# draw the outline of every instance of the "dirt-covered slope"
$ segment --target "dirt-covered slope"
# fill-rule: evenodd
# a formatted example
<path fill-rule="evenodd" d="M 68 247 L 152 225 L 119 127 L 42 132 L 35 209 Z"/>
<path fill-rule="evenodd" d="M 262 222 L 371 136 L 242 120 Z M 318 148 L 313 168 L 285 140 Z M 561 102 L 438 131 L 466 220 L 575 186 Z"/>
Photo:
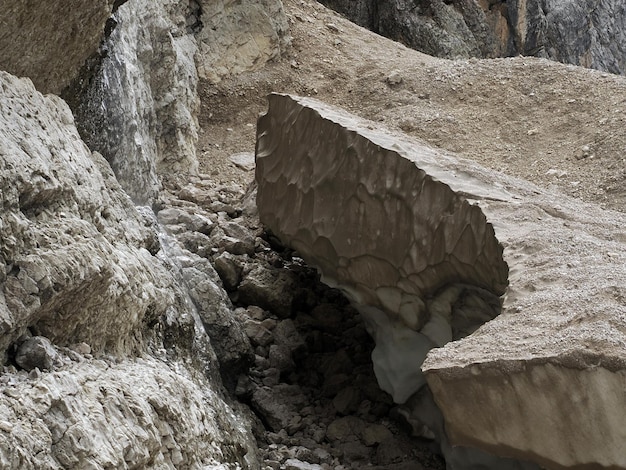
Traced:
<path fill-rule="evenodd" d="M 293 43 L 288 53 L 259 72 L 248 73 L 216 83 L 201 82 L 202 108 L 200 118 L 201 129 L 198 155 L 202 171 L 221 183 L 236 182 L 247 185 L 254 174 L 238 169 L 228 158 L 233 153 L 254 150 L 256 118 L 267 106 L 265 96 L 272 91 L 312 96 L 378 122 L 385 127 L 396 129 L 484 165 L 547 187 L 555 186 L 566 194 L 616 210 L 626 208 L 626 78 L 540 59 L 521 57 L 508 59 L 452 61 L 430 57 L 383 38 L 353 24 L 312 0 L 285 2 Z"/>

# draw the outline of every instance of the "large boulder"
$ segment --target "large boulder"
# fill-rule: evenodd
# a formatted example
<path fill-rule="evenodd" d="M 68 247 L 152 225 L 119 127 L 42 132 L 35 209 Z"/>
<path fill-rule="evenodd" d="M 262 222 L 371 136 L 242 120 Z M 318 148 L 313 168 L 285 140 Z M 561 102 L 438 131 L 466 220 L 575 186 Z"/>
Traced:
<path fill-rule="evenodd" d="M 427 382 L 443 414 L 447 436 L 439 436 L 454 460 L 464 445 L 502 456 L 533 461 L 549 467 L 624 466 L 622 414 L 614 411 L 626 408 L 626 353 L 626 308 L 623 303 L 626 272 L 623 228 L 626 216 L 582 203 L 439 152 L 403 136 L 380 132 L 378 126 L 309 98 L 271 94 L 268 113 L 259 119 L 257 145 L 257 200 L 261 221 L 278 237 L 319 270 L 324 281 L 344 291 L 364 317 L 377 345 L 371 357 L 380 386 L 392 394 L 396 402 L 410 405 Z M 413 419 L 443 431 L 445 427 L 423 418 L 436 414 L 415 405 Z M 491 468 L 517 468 L 515 463 L 490 462 Z"/>
<path fill-rule="evenodd" d="M 59 0 L 44 2 L 33 0 L 20 1 L 2 0 L 0 4 L 0 14 L 2 18 L 0 32 L 0 70 L 4 70 L 16 75 L 30 77 L 41 92 L 58 94 L 76 78 L 86 60 L 96 52 L 104 34 L 105 23 L 111 14 L 110 12 L 125 0 L 96 0 L 77 4 Z"/>

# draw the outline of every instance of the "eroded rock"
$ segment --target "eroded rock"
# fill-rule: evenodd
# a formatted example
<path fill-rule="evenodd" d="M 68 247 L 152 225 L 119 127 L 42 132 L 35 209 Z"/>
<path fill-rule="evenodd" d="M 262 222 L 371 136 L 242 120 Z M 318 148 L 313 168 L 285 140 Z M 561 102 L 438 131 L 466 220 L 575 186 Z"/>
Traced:
<path fill-rule="evenodd" d="M 63 1 L 41 2 L 30 0 L 22 2 L 0 1 L 0 9 L 3 19 L 0 34 L 0 69 L 18 76 L 28 76 L 40 92 L 58 94 L 76 78 L 86 60 L 95 53 L 104 35 L 105 23 L 114 8 L 126 0 L 100 0 L 78 4 L 69 4 Z"/>
<path fill-rule="evenodd" d="M 289 43 L 287 19 L 281 1 L 273 0 L 231 2 L 222 0 L 215 2 L 204 0 L 200 2 L 202 6 L 201 20 L 203 27 L 197 34 L 199 51 L 198 72 L 199 76 L 213 82 L 218 82 L 226 76 L 260 68 L 268 61 L 279 56 Z"/>
<path fill-rule="evenodd" d="M 548 58 L 553 60 L 620 74 L 626 73 L 626 41 L 622 32 L 626 26 L 626 9 L 620 0 L 608 0 L 599 2 L 591 9 L 587 3 L 574 0 L 516 0 L 512 1 L 452 0 L 448 1 L 440 0 L 429 1 L 397 0 L 382 2 L 374 0 L 322 0 L 324 4 L 340 12 L 356 23 L 382 35 L 403 43 L 413 48 L 431 55 L 448 58 L 482 57 L 487 58 L 512 56 L 518 54 Z"/>
<path fill-rule="evenodd" d="M 11 359 L 24 370 L 4 366 L 0 379 L 0 468 L 164 467 L 259 468 L 248 425 L 240 413 L 225 402 L 217 366 L 218 361 L 205 330 L 223 327 L 223 319 L 212 309 L 211 300 L 226 306 L 226 294 L 218 289 L 219 278 L 212 268 L 193 259 L 187 266 L 199 309 L 193 309 L 193 300 L 185 294 L 156 231 L 157 220 L 149 209 L 138 210 L 117 182 L 109 164 L 97 152 L 90 152 L 77 133 L 70 108 L 58 97 L 37 93 L 31 82 L 0 71 L 0 287 L 0 349 L 4 365 Z M 228 334 L 219 336 L 218 348 L 232 354 L 238 331 L 243 345 L 249 345 L 240 330 L 226 326 Z M 228 363 L 237 365 L 244 352 Z"/>
<path fill-rule="evenodd" d="M 28 81 L 0 73 L 0 86 L 3 91 L 0 100 L 0 185 L 3 189 L 0 198 L 3 209 L 1 216 L 0 279 L 3 294 L 0 301 L 3 334 L 0 339 L 0 348 L 3 352 L 29 326 L 56 343 L 67 344 L 85 341 L 98 351 L 104 347 L 126 353 L 133 348 L 132 333 L 150 317 L 159 315 L 175 300 L 170 290 L 172 279 L 149 251 L 154 249 L 154 233 L 119 186 L 109 166 L 101 156 L 88 150 L 75 129 L 71 112 L 65 103 L 53 95 L 41 96 Z"/>
<path fill-rule="evenodd" d="M 612 410 L 624 408 L 626 311 L 622 301 L 626 275 L 624 246 L 619 234 L 626 222 L 624 215 L 603 210 L 450 157 L 401 136 L 374 130 L 376 126 L 311 99 L 272 94 L 268 114 L 259 120 L 257 148 L 258 209 L 262 221 L 284 242 L 297 250 L 307 262 L 316 266 L 326 282 L 343 290 L 364 317 L 377 344 L 372 356 L 379 384 L 393 395 L 396 402 L 404 402 L 426 382 L 418 364 L 428 354 L 422 369 L 444 418 L 451 446 L 468 445 L 505 457 L 531 460 L 546 466 L 624 466 L 620 443 L 624 437 L 619 417 Z M 528 464 L 500 459 L 494 468 L 533 468 Z M 458 342 L 479 325 L 496 318 Z M 498 316 L 503 293 L 502 314 Z"/>

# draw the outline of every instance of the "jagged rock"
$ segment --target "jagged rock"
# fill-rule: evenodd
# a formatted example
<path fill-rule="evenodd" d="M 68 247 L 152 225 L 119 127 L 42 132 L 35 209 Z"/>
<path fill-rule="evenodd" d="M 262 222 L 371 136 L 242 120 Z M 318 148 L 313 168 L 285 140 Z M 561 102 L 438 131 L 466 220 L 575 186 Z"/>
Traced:
<path fill-rule="evenodd" d="M 422 367 L 437 404 L 441 407 L 451 446 L 470 446 L 503 456 L 531 460 L 546 466 L 625 466 L 620 444 L 625 437 L 618 410 L 626 407 L 624 392 L 626 309 L 623 303 L 626 268 L 623 240 L 624 214 L 602 210 L 435 151 L 405 137 L 375 130 L 377 126 L 311 99 L 272 94 L 268 113 L 260 119 L 257 146 L 257 199 L 261 221 L 286 244 L 296 249 L 305 261 L 318 267 L 325 281 L 342 289 L 365 318 L 377 345 L 372 355 L 379 384 L 401 404 L 426 383 L 418 364 L 429 354 Z M 452 325 L 457 323 L 460 336 L 495 316 L 473 334 L 455 342 Z M 533 468 L 523 462 L 503 461 L 498 468 Z M 502 314 L 498 316 L 498 296 L 503 295 Z M 467 305 L 477 306 L 478 313 L 467 314 Z M 472 329 L 463 321 L 474 317 Z"/>
<path fill-rule="evenodd" d="M 159 244 L 154 221 L 143 208 L 140 214 L 117 182 L 107 162 L 97 152 L 90 152 L 77 133 L 70 109 L 59 97 L 37 93 L 31 82 L 0 71 L 0 262 L 0 348 L 4 364 L 27 330 L 36 335 L 17 348 L 15 360 L 25 368 L 34 367 L 29 375 L 10 367 L 4 369 L 0 383 L 0 423 L 13 423 L 0 428 L 0 467 L 9 469 L 26 468 L 147 467 L 180 468 L 218 465 L 227 468 L 258 468 L 249 427 L 224 400 L 214 354 L 205 330 L 167 260 L 167 243 Z M 26 349 L 34 341 L 44 353 L 37 358 Z M 197 293 L 204 293 L 204 284 L 198 282 Z M 55 370 L 39 372 L 52 363 Z M 217 282 L 217 273 L 206 274 Z"/>
<path fill-rule="evenodd" d="M 78 74 L 85 61 L 96 52 L 105 31 L 105 23 L 113 10 L 126 0 L 101 0 L 69 5 L 62 0 L 47 2 L 39 2 L 32 0 L 20 2 L 5 0 L 0 3 L 0 9 L 3 20 L 0 32 L 0 69 L 15 75 L 29 77 L 41 93 L 60 93 Z"/>
<path fill-rule="evenodd" d="M 213 222 L 206 216 L 201 214 L 191 213 L 180 208 L 170 207 L 159 211 L 157 215 L 160 223 L 164 225 L 183 225 L 188 231 L 199 232 L 205 235 L 209 235 L 214 227 Z"/>
<path fill-rule="evenodd" d="M 286 460 L 284 464 L 286 470 L 324 470 L 321 466 L 317 464 L 305 462 L 295 458 L 291 458 Z"/>
<path fill-rule="evenodd" d="M 382 2 L 374 0 L 322 0 L 324 4 L 340 12 L 356 23 L 380 34 L 403 43 L 413 48 L 431 55 L 448 58 L 469 57 L 501 57 L 519 54 L 536 56 L 620 74 L 626 73 L 626 38 L 622 33 L 626 27 L 626 8 L 621 0 L 607 0 L 591 4 L 574 0 L 521 0 L 507 1 L 451 0 L 397 0 Z"/>
<path fill-rule="evenodd" d="M 181 252 L 179 259 L 181 263 L 183 278 L 187 284 L 188 295 L 198 311 L 199 316 L 210 338 L 220 363 L 222 375 L 230 380 L 236 380 L 236 376 L 247 369 L 253 360 L 253 354 L 250 342 L 239 323 L 235 320 L 232 310 L 232 305 L 226 293 L 218 284 L 219 277 L 208 259 Z"/>
<path fill-rule="evenodd" d="M 268 424 L 270 429 L 276 432 L 287 428 L 295 415 L 291 405 L 304 403 L 306 399 L 301 395 L 299 390 L 295 387 L 282 384 L 271 389 L 267 387 L 257 387 L 252 394 L 252 405 Z"/>
<path fill-rule="evenodd" d="M 620 0 L 606 0 L 594 3 L 571 0 L 514 0 L 508 3 L 508 13 L 518 52 L 524 55 L 531 55 L 619 74 L 626 74 L 626 36 L 622 33 L 626 28 L 626 5 Z"/>
<path fill-rule="evenodd" d="M 266 328 L 259 322 L 255 320 L 249 319 L 244 323 L 245 332 L 251 341 L 253 345 L 258 346 L 268 346 L 274 341 L 274 337 L 271 331 Z"/>
<path fill-rule="evenodd" d="M 214 263 L 215 269 L 219 275 L 227 291 L 231 291 L 236 289 L 240 282 L 242 277 L 243 267 L 237 258 L 228 252 L 224 252 L 215 258 Z"/>
<path fill-rule="evenodd" d="M 239 302 L 248 305 L 256 305 L 268 310 L 282 318 L 286 318 L 290 316 L 292 312 L 292 306 L 294 294 L 294 281 L 288 272 L 281 270 L 263 267 L 259 266 L 254 268 L 244 278 L 240 284 L 238 291 L 239 295 Z"/>
<path fill-rule="evenodd" d="M 111 467 L 115 468 L 134 467 L 189 468 L 209 465 L 209 468 L 255 468 L 255 450 L 246 436 L 246 424 L 234 417 L 233 411 L 211 387 L 186 370 L 183 364 L 173 362 L 168 366 L 163 361 L 147 357 L 140 359 L 119 361 L 90 360 L 67 365 L 36 379 L 19 380 L 10 386 L 2 385 L 0 421 L 13 424 L 9 427 L 0 425 L 0 467 L 8 469 Z"/>
<path fill-rule="evenodd" d="M 15 361 L 19 366 L 28 371 L 38 368 L 42 370 L 50 370 L 58 356 L 53 346 L 47 338 L 40 336 L 36 336 L 27 339 L 19 345 L 15 357 Z"/>
<path fill-rule="evenodd" d="M 109 161 L 121 185 L 137 203 L 150 203 L 155 200 L 161 184 L 159 176 L 165 174 L 196 174 L 198 167 L 195 151 L 195 144 L 197 140 L 199 100 L 197 94 L 197 72 L 194 58 L 197 48 L 194 36 L 187 33 L 186 19 L 194 13 L 187 10 L 187 6 L 172 0 L 129 0 L 117 10 L 112 19 L 113 28 L 101 48 L 100 55 L 64 95 L 76 115 L 79 130 L 90 148 L 99 152 Z"/>
<path fill-rule="evenodd" d="M 100 155 L 89 152 L 76 131 L 71 112 L 65 103 L 54 95 L 42 96 L 27 82 L 0 72 L 0 86 L 3 91 L 0 98 L 0 176 L 2 214 L 0 226 L 0 281 L 3 293 L 0 303 L 3 333 L 0 338 L 0 350 L 4 351 L 29 326 L 56 344 L 68 344 L 85 341 L 96 350 L 107 349 L 125 352 L 132 350 L 134 333 L 143 323 L 159 316 L 175 301 L 170 289 L 173 281 L 159 261 L 150 254 L 155 235 L 117 183 L 108 165 Z"/>
<path fill-rule="evenodd" d="M 197 34 L 199 52 L 198 63 L 198 75 L 212 82 L 218 82 L 226 76 L 257 69 L 280 54 L 289 43 L 287 19 L 281 1 L 273 0 L 231 2 L 223 0 L 216 2 L 202 0 L 201 30 Z"/>

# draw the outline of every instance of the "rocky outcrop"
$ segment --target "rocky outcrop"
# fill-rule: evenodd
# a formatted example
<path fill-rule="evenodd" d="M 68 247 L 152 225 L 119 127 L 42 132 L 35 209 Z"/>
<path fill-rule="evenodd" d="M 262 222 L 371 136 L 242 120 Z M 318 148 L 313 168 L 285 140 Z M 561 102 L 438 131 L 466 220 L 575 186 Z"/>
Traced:
<path fill-rule="evenodd" d="M 19 76 L 27 76 L 31 78 L 39 91 L 46 93 L 59 93 L 77 77 L 84 63 L 97 49 L 104 33 L 105 23 L 111 13 L 123 0 L 100 0 L 84 3 L 77 7 L 64 1 L 40 2 L 32 0 L 17 2 L 8 0 L 0 2 L 0 9 L 3 18 L 0 33 L 0 69 Z"/>
<path fill-rule="evenodd" d="M 149 203 L 156 199 L 161 183 L 160 175 L 196 174 L 198 165 L 195 153 L 198 127 L 197 116 L 199 105 L 195 59 L 197 48 L 194 36 L 187 33 L 187 21 L 198 21 L 196 12 L 188 11 L 177 2 L 132 0 L 121 6 L 112 19 L 115 26 L 101 48 L 100 57 L 94 58 L 93 70 L 88 69 L 83 72 L 94 76 L 77 82 L 65 95 L 76 114 L 79 129 L 89 147 L 101 153 L 110 163 L 121 185 L 136 203 Z"/>
<path fill-rule="evenodd" d="M 511 29 L 514 33 L 518 52 L 523 55 L 532 55 L 618 74 L 626 74 L 626 5 L 622 1 L 606 0 L 598 2 L 592 1 L 554 0 L 514 0 L 508 7 Z"/>
<path fill-rule="evenodd" d="M 199 264 L 173 266 L 155 228 L 154 215 L 148 210 L 136 208 L 117 182 L 107 162 L 98 153 L 90 151 L 78 135 L 70 109 L 59 97 L 37 93 L 31 82 L 0 71 L 0 207 L 0 348 L 5 366 L 0 379 L 0 465 L 4 468 L 160 467 L 255 468 L 256 456 L 246 426 L 222 397 L 218 363 L 206 331 L 220 324 L 219 312 L 213 312 L 211 306 L 195 306 L 183 288 L 187 272 L 199 296 L 209 291 L 212 299 L 220 299 L 217 274 Z"/>
<path fill-rule="evenodd" d="M 156 200 L 163 179 L 175 179 L 197 173 L 196 145 L 198 129 L 199 98 L 197 90 L 199 77 L 217 80 L 227 75 L 260 67 L 268 60 L 279 55 L 287 40 L 286 18 L 280 2 L 269 0 L 261 4 L 257 2 L 179 2 L 171 0 L 130 0 L 119 8 L 110 21 L 110 31 L 99 52 L 86 66 L 82 74 L 63 95 L 70 103 L 77 117 L 79 131 L 90 148 L 99 152 L 109 161 L 121 185 L 136 203 L 145 204 Z"/>
<path fill-rule="evenodd" d="M 227 76 L 251 70 L 257 70 L 267 62 L 279 56 L 289 43 L 287 20 L 281 0 L 271 0 L 233 2 L 222 0 L 216 2 L 204 0 L 200 2 L 202 14 L 200 18 L 202 27 L 196 35 L 199 52 L 197 59 L 199 76 L 215 83 Z"/>
<path fill-rule="evenodd" d="M 427 54 L 447 58 L 462 58 L 475 57 L 492 58 L 519 54 L 541 57 L 619 74 L 626 74 L 626 37 L 623 32 L 626 26 L 626 8 L 620 0 L 605 0 L 600 2 L 565 0 L 518 0 L 506 2 L 489 0 L 417 1 L 396 0 L 392 1 L 363 0 L 358 2 L 339 0 L 324 0 L 323 3 L 347 16 L 351 20 L 380 34 L 403 43 Z"/>
<path fill-rule="evenodd" d="M 393 395 L 396 402 L 407 402 L 415 429 L 421 424 L 438 434 L 452 462 L 469 448 L 447 446 L 467 446 L 556 468 L 590 466 L 623 467 L 621 421 L 612 410 L 624 408 L 626 327 L 623 299 L 626 276 L 623 233 L 624 216 L 575 201 L 546 192 L 528 183 L 477 167 L 398 136 L 374 130 L 376 126 L 311 99 L 272 94 L 268 113 L 259 120 L 257 147 L 258 210 L 263 223 L 307 261 L 318 268 L 324 280 L 344 291 L 364 317 L 376 344 L 372 357 L 379 384 Z M 419 396 L 425 382 L 419 367 L 426 356 L 422 369 L 437 404 L 443 413 L 447 436 L 440 435 L 444 428 Z M 484 461 L 482 453 L 474 461 L 495 468 L 520 468 L 512 461 Z M 471 452 L 465 466 L 477 455 Z"/>

